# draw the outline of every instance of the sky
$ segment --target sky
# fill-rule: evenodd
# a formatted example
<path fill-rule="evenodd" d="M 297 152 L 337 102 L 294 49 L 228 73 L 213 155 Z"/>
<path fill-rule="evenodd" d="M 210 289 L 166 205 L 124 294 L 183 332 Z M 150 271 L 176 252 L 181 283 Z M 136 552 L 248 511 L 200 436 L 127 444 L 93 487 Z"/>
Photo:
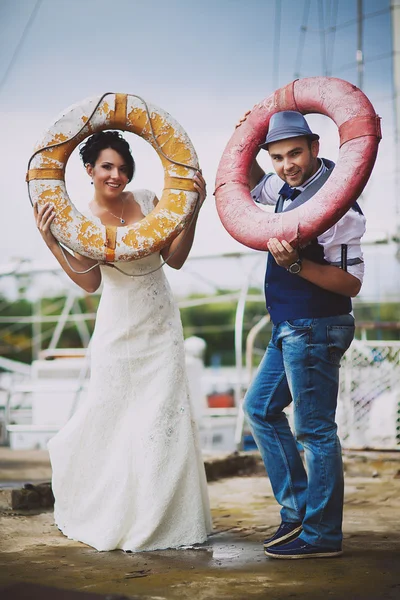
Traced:
<path fill-rule="evenodd" d="M 129 0 L 0 0 L 0 157 L 3 175 L 0 179 L 0 268 L 15 257 L 28 257 L 43 261 L 51 258 L 35 227 L 25 185 L 26 167 L 36 141 L 64 109 L 82 99 L 109 91 L 137 94 L 168 112 L 185 128 L 195 147 L 208 185 L 209 195 L 200 215 L 192 254 L 196 256 L 246 250 L 228 235 L 219 221 L 213 195 L 215 175 L 221 155 L 241 115 L 275 90 L 296 78 L 330 74 L 358 84 L 355 60 L 357 47 L 356 0 Z M 363 196 L 362 205 L 369 223 L 366 241 L 393 234 L 397 225 L 395 215 L 393 117 L 391 67 L 391 32 L 389 0 L 363 0 L 363 36 L 365 67 L 363 89 L 382 118 L 383 138 L 374 172 Z M 132 188 L 148 188 L 161 195 L 163 178 L 161 163 L 153 149 L 136 135 L 126 134 L 138 166 Z M 71 199 L 79 208 L 91 199 L 91 186 L 75 151 L 68 164 L 66 182 Z M 328 118 L 310 115 L 311 128 L 321 134 L 321 155 L 335 160 L 338 154 L 336 126 Z M 306 34 L 302 29 L 307 1 L 310 9 Z M 262 167 L 271 170 L 264 152 Z M 336 7 L 336 31 L 332 29 Z M 370 269 L 375 278 L 380 269 Z M 326 61 L 322 49 L 324 43 L 326 50 Z"/>

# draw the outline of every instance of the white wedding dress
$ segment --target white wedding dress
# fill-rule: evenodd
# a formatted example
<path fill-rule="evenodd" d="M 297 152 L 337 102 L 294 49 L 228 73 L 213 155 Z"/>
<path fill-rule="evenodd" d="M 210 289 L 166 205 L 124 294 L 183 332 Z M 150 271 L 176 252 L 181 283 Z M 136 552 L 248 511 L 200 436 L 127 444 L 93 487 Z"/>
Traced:
<path fill-rule="evenodd" d="M 142 277 L 129 278 L 111 267 L 101 267 L 104 285 L 91 344 L 91 377 L 88 396 L 65 426 L 51 439 L 48 446 L 53 470 L 52 486 L 55 497 L 55 521 L 60 530 L 71 539 L 83 542 L 101 551 L 117 549 L 140 551 L 182 547 L 204 542 L 212 528 L 204 466 L 200 450 L 188 392 L 181 320 L 163 269 Z M 127 263 L 118 263 L 118 267 L 129 273 L 145 273 L 160 265 L 160 254 L 156 253 L 142 259 Z M 154 194 L 145 190 L 133 192 L 145 216 L 153 209 Z"/>

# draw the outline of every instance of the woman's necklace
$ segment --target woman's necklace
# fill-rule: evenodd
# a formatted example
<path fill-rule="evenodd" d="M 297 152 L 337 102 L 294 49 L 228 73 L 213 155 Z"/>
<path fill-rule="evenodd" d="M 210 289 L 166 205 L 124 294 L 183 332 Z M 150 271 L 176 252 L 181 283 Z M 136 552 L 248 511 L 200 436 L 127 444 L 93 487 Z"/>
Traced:
<path fill-rule="evenodd" d="M 115 215 L 109 209 L 105 207 L 105 210 L 114 217 L 119 220 L 122 225 L 125 224 L 125 220 L 123 218 L 124 209 L 125 205 L 123 200 L 121 198 L 122 204 L 122 209 L 121 216 L 119 217 Z"/>

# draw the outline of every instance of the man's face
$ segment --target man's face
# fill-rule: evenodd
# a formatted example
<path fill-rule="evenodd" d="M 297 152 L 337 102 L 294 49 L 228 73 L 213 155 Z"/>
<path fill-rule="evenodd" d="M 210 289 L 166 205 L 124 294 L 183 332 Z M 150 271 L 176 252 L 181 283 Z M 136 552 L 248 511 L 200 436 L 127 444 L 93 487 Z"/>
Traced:
<path fill-rule="evenodd" d="M 292 187 L 296 187 L 300 186 L 310 178 L 318 169 L 319 164 L 317 158 L 319 150 L 319 142 L 316 140 L 311 142 L 311 148 L 308 140 L 305 136 L 301 136 L 270 143 L 268 149 L 274 168 L 278 176 Z"/>

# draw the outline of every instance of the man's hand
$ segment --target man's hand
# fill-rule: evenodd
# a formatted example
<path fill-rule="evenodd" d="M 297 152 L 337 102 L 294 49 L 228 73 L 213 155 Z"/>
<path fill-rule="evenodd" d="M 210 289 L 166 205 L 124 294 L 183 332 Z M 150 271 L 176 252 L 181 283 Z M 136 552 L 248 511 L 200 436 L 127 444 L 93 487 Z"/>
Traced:
<path fill-rule="evenodd" d="M 270 238 L 268 245 L 268 249 L 271 253 L 275 260 L 278 265 L 287 269 L 291 265 L 299 259 L 299 255 L 297 249 L 293 248 L 285 239 L 280 242 L 277 238 Z"/>
<path fill-rule="evenodd" d="M 302 258 L 302 268 L 298 276 L 328 291 L 344 295 L 350 297 L 354 297 L 360 292 L 361 284 L 358 278 L 339 268 L 328 264 L 321 264 Z M 285 240 L 280 241 L 275 238 L 271 238 L 268 244 L 268 248 L 278 265 L 286 269 L 299 259 L 298 251 L 294 248 Z"/>

